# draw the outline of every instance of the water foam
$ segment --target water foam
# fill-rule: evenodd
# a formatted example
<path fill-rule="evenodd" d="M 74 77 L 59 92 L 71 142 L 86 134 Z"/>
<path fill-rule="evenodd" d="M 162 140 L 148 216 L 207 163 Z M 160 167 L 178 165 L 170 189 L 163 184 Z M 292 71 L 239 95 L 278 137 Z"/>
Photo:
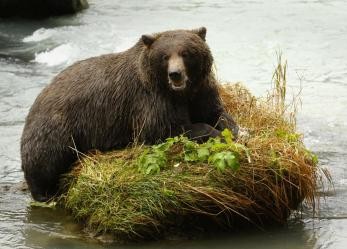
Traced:
<path fill-rule="evenodd" d="M 47 65 L 48 66 L 55 66 L 63 64 L 70 64 L 78 59 L 80 54 L 80 50 L 79 47 L 71 43 L 66 43 L 68 44 L 63 44 L 49 51 L 45 51 L 40 53 L 35 54 L 35 58 L 34 61 L 38 63 L 42 63 Z"/>
<path fill-rule="evenodd" d="M 51 29 L 39 28 L 41 29 L 36 30 L 32 35 L 28 36 L 23 39 L 23 42 L 36 42 L 40 41 L 45 40 L 53 36 L 56 32 L 55 30 Z"/>

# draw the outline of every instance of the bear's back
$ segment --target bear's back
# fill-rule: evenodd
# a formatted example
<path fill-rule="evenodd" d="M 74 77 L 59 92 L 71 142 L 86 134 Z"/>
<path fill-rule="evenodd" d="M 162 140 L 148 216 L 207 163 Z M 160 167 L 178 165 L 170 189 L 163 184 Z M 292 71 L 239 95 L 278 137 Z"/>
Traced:
<path fill-rule="evenodd" d="M 139 79 L 130 60 L 126 58 L 127 53 L 119 53 L 117 54 L 109 54 L 91 58 L 77 62 L 65 69 L 54 78 L 51 83 L 44 88 L 33 104 L 27 117 L 23 135 L 24 138 L 27 133 L 36 133 L 36 129 L 41 129 L 41 134 L 46 128 L 48 132 L 51 128 L 61 130 L 62 142 L 66 142 L 72 136 L 80 146 L 80 150 L 83 151 L 94 148 L 105 149 L 115 146 L 112 141 L 108 142 L 112 136 L 120 136 L 119 132 L 127 133 L 131 132 L 129 128 L 130 121 L 125 117 L 128 117 L 128 109 L 131 108 L 132 94 L 139 92 L 132 90 L 132 84 L 136 89 L 140 84 Z M 120 146 L 131 141 L 119 141 Z"/>

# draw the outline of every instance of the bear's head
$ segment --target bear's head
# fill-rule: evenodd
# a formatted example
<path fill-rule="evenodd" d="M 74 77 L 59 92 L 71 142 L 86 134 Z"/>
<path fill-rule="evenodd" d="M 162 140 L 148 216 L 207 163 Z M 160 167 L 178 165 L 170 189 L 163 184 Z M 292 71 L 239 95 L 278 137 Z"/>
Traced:
<path fill-rule="evenodd" d="M 180 30 L 168 31 L 151 35 L 143 35 L 139 42 L 143 45 L 143 50 L 140 61 L 140 67 L 143 75 L 146 75 L 148 83 L 154 84 L 159 84 L 159 87 L 163 87 L 175 92 L 180 92 L 198 87 L 202 84 L 209 75 L 211 71 L 213 60 L 210 50 L 205 41 L 206 33 L 206 28 L 204 27 L 194 30 Z"/>

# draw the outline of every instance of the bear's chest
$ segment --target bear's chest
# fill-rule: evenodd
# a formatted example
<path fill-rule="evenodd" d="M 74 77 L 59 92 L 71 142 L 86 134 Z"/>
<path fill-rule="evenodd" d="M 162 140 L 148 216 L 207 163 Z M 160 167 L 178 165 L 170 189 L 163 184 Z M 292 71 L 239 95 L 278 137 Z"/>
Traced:
<path fill-rule="evenodd" d="M 140 133 L 140 137 L 143 137 L 144 140 L 150 143 L 153 143 L 159 140 L 163 140 L 171 135 L 176 134 L 179 129 L 183 126 L 192 123 L 189 114 L 189 109 L 188 105 L 186 101 L 179 99 L 174 101 L 171 97 L 160 95 L 156 95 L 152 94 L 145 97 L 146 99 L 141 107 L 139 105 L 139 114 L 136 119 L 134 126 L 135 133 Z"/>
<path fill-rule="evenodd" d="M 180 97 L 161 95 L 154 97 L 151 105 L 155 108 L 151 108 L 152 114 L 156 119 L 161 121 L 167 123 L 167 125 L 176 125 L 174 124 L 180 125 L 190 123 L 189 106 L 186 100 L 180 96 Z"/>

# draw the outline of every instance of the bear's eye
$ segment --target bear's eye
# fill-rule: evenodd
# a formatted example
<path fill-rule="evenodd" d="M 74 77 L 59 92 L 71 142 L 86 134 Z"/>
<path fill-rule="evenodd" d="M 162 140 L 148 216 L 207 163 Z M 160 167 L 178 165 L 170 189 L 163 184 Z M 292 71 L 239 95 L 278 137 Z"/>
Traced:
<path fill-rule="evenodd" d="M 166 54 L 162 56 L 162 58 L 165 62 L 166 61 L 169 59 L 169 55 Z"/>

